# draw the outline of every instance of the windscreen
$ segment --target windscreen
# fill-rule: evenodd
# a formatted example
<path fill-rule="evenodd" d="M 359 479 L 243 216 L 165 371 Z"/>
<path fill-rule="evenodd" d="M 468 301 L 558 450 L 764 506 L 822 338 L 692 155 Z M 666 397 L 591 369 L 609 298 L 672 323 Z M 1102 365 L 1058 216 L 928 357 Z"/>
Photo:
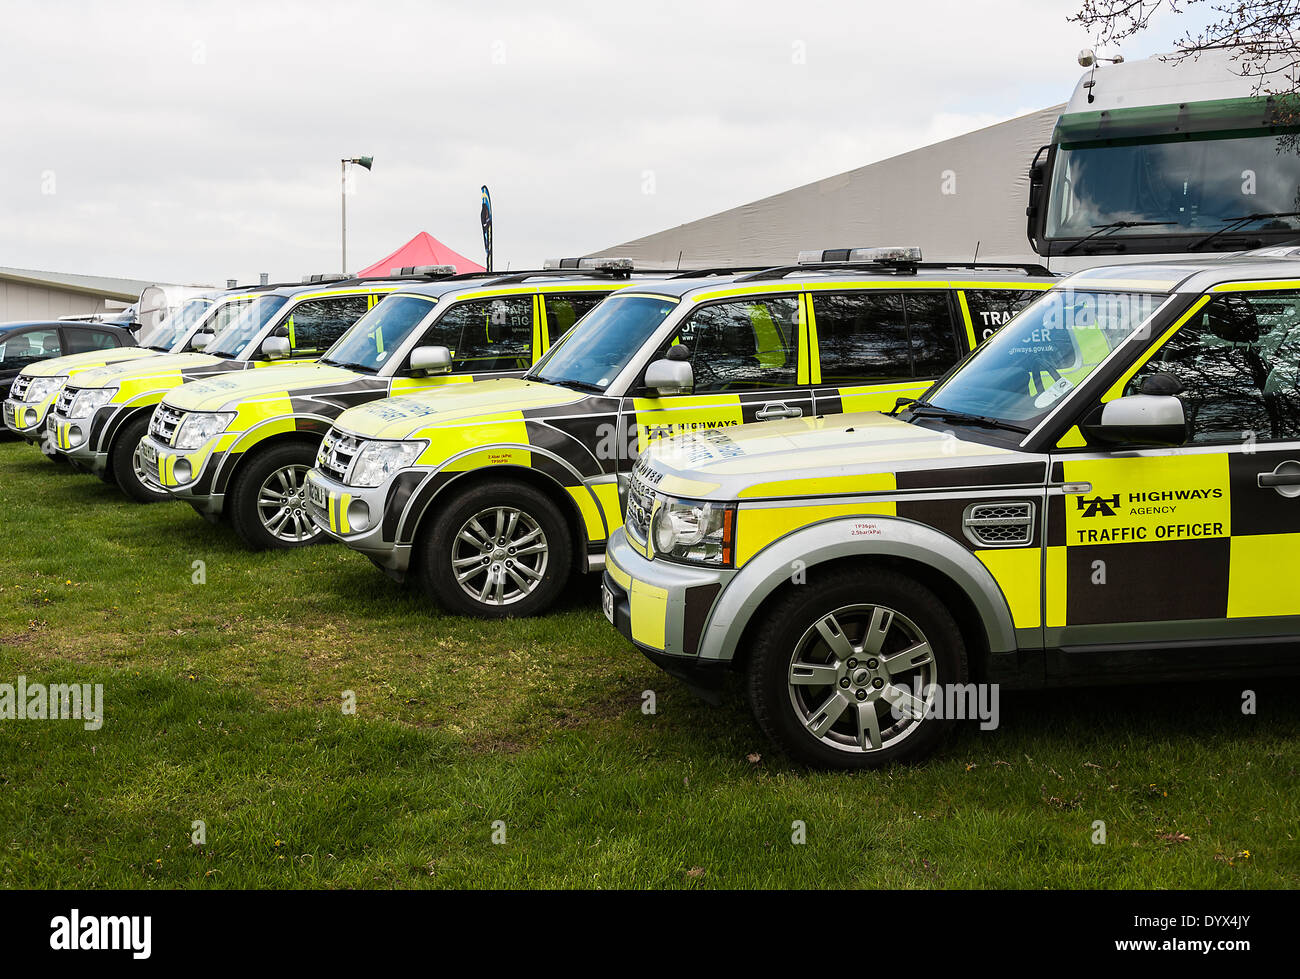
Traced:
<path fill-rule="evenodd" d="M 286 296 L 263 295 L 254 299 L 244 308 L 223 328 L 219 325 L 213 326 L 218 334 L 203 352 L 225 357 L 236 357 L 279 312 L 288 301 Z M 224 311 L 218 310 L 218 316 Z"/>
<path fill-rule="evenodd" d="M 1230 227 L 1244 232 L 1300 230 L 1300 217 L 1290 216 L 1244 220 L 1248 215 L 1279 214 L 1300 210 L 1300 151 L 1295 134 L 1226 137 L 1221 134 L 1202 134 L 1191 138 L 1115 141 L 1115 145 L 1061 144 L 1054 163 L 1046 231 L 1047 238 L 1079 238 L 1099 232 L 1098 236 L 1206 234 Z M 1106 229 L 1117 222 L 1141 222 L 1140 226 Z"/>
<path fill-rule="evenodd" d="M 1042 419 L 1059 401 L 1085 381 L 1116 348 L 1146 322 L 1165 297 L 1142 293 L 1082 292 L 1060 289 L 1049 291 L 981 345 L 926 401 L 937 408 L 987 417 L 1027 427 Z"/>
<path fill-rule="evenodd" d="M 361 317 L 326 353 L 322 359 L 324 363 L 375 373 L 392 355 L 433 309 L 435 304 L 432 300 L 413 296 L 395 295 L 385 299 Z"/>
<path fill-rule="evenodd" d="M 197 297 L 185 301 L 176 312 L 143 333 L 139 339 L 140 346 L 162 352 L 170 352 L 173 346 L 187 335 L 190 330 L 201 321 L 213 304 L 213 299 L 204 297 Z"/>
<path fill-rule="evenodd" d="M 586 314 L 548 353 L 529 373 L 528 377 L 558 384 L 568 383 L 590 388 L 605 389 L 645 344 L 677 305 L 677 300 L 670 297 L 635 295 L 612 295 Z"/>

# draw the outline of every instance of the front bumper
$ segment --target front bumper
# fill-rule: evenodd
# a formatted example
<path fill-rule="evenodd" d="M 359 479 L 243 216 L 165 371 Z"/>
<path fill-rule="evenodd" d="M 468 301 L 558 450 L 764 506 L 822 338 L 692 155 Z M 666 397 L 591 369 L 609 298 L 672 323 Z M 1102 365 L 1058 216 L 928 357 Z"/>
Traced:
<path fill-rule="evenodd" d="M 216 466 L 212 440 L 194 451 L 181 450 L 160 441 L 152 435 L 147 435 L 141 442 L 137 452 L 145 484 L 155 491 L 164 491 L 176 498 L 189 503 L 200 513 L 206 516 L 220 516 L 224 506 L 224 494 L 212 492 L 212 471 Z"/>
<path fill-rule="evenodd" d="M 398 580 L 403 580 L 410 565 L 412 546 L 395 541 L 396 524 L 400 513 L 391 517 L 387 511 L 393 504 L 394 484 L 401 480 L 411 481 L 411 470 L 403 470 L 378 487 L 359 487 L 347 485 L 327 477 L 316 469 L 311 469 L 306 478 L 308 504 L 307 510 L 314 523 L 329 536 L 366 555 L 385 573 Z M 365 522 L 359 526 L 358 519 L 363 509 L 366 516 Z"/>
<path fill-rule="evenodd" d="M 613 596 L 613 625 L 670 674 L 689 669 L 693 673 L 711 669 L 723 661 L 700 661 L 697 654 L 708 617 L 718 597 L 735 573 L 732 569 L 698 567 L 647 559 L 628 538 L 626 528 L 620 528 L 611 537 L 607 548 L 604 586 Z"/>
<path fill-rule="evenodd" d="M 31 442 L 39 442 L 43 433 L 43 426 L 48 413 L 55 399 L 56 394 L 37 402 L 25 402 L 10 398 L 5 400 L 3 406 L 3 419 L 5 428 Z"/>
<path fill-rule="evenodd" d="M 95 449 L 102 426 L 95 422 L 99 412 L 83 418 L 72 419 L 60 414 L 57 410 L 51 410 L 48 416 L 48 425 L 54 436 L 53 441 L 55 450 L 78 467 L 101 476 L 107 471 L 108 452 Z"/>

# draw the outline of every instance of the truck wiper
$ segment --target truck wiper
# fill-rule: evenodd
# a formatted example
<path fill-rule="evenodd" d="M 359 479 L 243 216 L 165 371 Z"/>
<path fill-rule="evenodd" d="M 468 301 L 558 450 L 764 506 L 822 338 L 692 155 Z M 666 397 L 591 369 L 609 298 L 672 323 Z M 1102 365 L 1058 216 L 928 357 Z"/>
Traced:
<path fill-rule="evenodd" d="M 1099 236 L 1125 228 L 1173 225 L 1179 223 L 1174 221 L 1130 221 L 1123 220 L 1101 225 L 1092 226 L 1095 230 L 1086 236 L 1076 241 L 1061 252 L 1063 256 L 1071 253 L 1089 241 Z"/>
<path fill-rule="evenodd" d="M 931 417 L 954 422 L 970 424 L 1028 434 L 1031 429 L 1009 423 L 997 418 L 943 408 L 924 401 L 913 401 L 905 407 L 917 417 Z"/>
<path fill-rule="evenodd" d="M 1300 211 L 1291 211 L 1287 212 L 1266 212 L 1249 214 L 1236 217 L 1220 219 L 1226 223 L 1224 227 L 1201 238 L 1187 246 L 1188 251 L 1196 250 L 1222 236 L 1241 229 L 1245 225 L 1254 221 L 1290 217 L 1300 217 Z"/>

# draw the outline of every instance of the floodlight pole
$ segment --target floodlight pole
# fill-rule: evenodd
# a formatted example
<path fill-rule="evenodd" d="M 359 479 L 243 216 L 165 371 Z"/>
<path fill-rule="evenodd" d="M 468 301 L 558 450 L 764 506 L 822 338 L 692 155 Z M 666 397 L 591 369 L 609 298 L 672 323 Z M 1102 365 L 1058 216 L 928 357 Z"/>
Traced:
<path fill-rule="evenodd" d="M 347 158 L 341 159 L 341 250 L 342 266 L 340 270 L 343 274 L 347 275 L 346 242 L 347 227 L 346 222 L 347 170 L 348 164 L 357 164 L 368 170 L 372 168 L 374 158 L 366 156 L 355 158 Z"/>

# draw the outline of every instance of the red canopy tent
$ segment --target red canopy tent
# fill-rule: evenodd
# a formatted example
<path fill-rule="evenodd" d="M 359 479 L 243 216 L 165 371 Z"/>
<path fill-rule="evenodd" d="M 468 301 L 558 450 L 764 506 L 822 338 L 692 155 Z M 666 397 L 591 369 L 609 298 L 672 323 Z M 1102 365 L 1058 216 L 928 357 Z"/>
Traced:
<path fill-rule="evenodd" d="M 484 271 L 482 266 L 456 252 L 426 232 L 420 232 L 396 251 L 358 273 L 362 276 L 378 276 L 389 275 L 394 268 L 430 265 L 453 265 L 460 273 Z"/>

